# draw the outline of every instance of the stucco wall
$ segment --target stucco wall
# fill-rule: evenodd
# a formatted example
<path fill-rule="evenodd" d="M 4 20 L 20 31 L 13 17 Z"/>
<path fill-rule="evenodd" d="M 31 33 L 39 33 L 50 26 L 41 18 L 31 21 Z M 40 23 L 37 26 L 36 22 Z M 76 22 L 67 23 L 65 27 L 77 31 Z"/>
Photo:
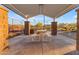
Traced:
<path fill-rule="evenodd" d="M 0 52 L 4 49 L 6 49 L 4 48 L 8 45 L 7 41 L 8 35 L 8 11 L 7 10 L 0 6 Z"/>

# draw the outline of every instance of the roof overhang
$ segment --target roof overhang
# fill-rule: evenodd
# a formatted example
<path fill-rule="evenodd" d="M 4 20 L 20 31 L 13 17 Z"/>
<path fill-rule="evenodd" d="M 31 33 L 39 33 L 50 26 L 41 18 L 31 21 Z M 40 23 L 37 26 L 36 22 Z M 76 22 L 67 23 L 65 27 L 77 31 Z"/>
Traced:
<path fill-rule="evenodd" d="M 79 5 L 69 4 L 44 4 L 43 7 L 43 15 L 45 15 L 53 18 L 57 18 L 64 14 L 77 7 Z M 7 4 L 3 5 L 10 9 L 14 11 L 16 13 L 20 15 L 25 18 L 26 18 L 26 15 L 29 15 L 31 17 L 38 15 L 39 15 L 39 4 Z"/>

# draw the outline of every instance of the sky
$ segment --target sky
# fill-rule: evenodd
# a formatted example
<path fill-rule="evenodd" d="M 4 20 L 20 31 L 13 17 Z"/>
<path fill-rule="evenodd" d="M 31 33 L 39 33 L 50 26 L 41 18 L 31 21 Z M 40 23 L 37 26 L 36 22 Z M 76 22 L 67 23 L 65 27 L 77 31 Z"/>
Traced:
<path fill-rule="evenodd" d="M 76 23 L 76 11 L 75 10 L 76 9 L 72 10 L 69 12 L 60 17 L 56 19 L 55 20 L 59 23 Z M 24 20 L 27 20 L 25 19 L 19 15 L 18 15 L 12 11 L 10 10 L 8 14 L 9 20 L 8 22 L 10 23 L 8 24 L 12 24 L 12 18 L 13 20 L 13 24 L 24 24 Z M 44 23 L 44 15 L 38 15 L 33 17 L 28 19 L 30 20 L 28 21 L 30 21 L 32 25 L 36 25 L 39 21 L 40 22 Z M 51 23 L 53 20 L 54 19 L 47 16 L 45 16 L 45 24 L 51 24 Z"/>

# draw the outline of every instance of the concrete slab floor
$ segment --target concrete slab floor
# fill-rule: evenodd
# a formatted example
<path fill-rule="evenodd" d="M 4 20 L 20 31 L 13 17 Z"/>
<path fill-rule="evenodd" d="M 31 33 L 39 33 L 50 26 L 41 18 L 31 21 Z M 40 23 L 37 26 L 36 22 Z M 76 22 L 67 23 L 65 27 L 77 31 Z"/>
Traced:
<path fill-rule="evenodd" d="M 47 34 L 43 36 L 41 34 L 41 37 L 35 36 L 36 35 L 25 36 L 27 35 L 22 35 L 9 39 L 9 49 L 4 50 L 1 54 L 2 55 L 61 55 L 66 54 L 72 51 L 76 50 L 76 40 L 69 38 L 65 36 L 57 34 L 59 35 L 55 36 L 51 36 L 48 32 Z M 40 38 L 41 40 L 38 39 Z"/>

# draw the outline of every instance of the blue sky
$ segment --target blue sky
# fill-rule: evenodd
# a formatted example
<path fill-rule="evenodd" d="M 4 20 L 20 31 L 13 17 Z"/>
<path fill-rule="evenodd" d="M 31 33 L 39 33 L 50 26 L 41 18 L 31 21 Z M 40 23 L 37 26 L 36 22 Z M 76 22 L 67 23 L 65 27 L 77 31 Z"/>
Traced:
<path fill-rule="evenodd" d="M 76 9 L 72 10 L 69 12 L 60 17 L 56 19 L 59 23 L 76 23 L 76 20 L 77 14 L 75 10 Z"/>
<path fill-rule="evenodd" d="M 9 24 L 12 24 L 12 20 L 13 20 L 13 24 L 23 24 L 23 23 L 25 19 L 19 15 L 14 12 L 10 10 L 9 11 L 8 16 L 8 20 Z"/>
<path fill-rule="evenodd" d="M 75 9 L 73 10 L 72 10 L 64 15 L 56 19 L 57 22 L 60 23 L 75 23 L 76 21 L 76 13 Z M 9 23 L 12 24 L 12 18 L 14 21 L 13 20 L 14 24 L 23 24 L 23 23 L 25 19 L 22 17 L 18 15 L 12 11 L 10 10 L 8 15 L 9 17 Z M 43 19 L 44 16 L 42 15 L 37 15 L 37 16 L 30 18 L 29 21 L 34 25 L 38 23 L 38 22 L 42 22 L 43 24 L 44 19 L 43 21 L 44 17 Z M 45 20 L 45 24 L 51 24 L 51 23 L 53 20 L 54 19 L 47 16 L 45 16 Z"/>

